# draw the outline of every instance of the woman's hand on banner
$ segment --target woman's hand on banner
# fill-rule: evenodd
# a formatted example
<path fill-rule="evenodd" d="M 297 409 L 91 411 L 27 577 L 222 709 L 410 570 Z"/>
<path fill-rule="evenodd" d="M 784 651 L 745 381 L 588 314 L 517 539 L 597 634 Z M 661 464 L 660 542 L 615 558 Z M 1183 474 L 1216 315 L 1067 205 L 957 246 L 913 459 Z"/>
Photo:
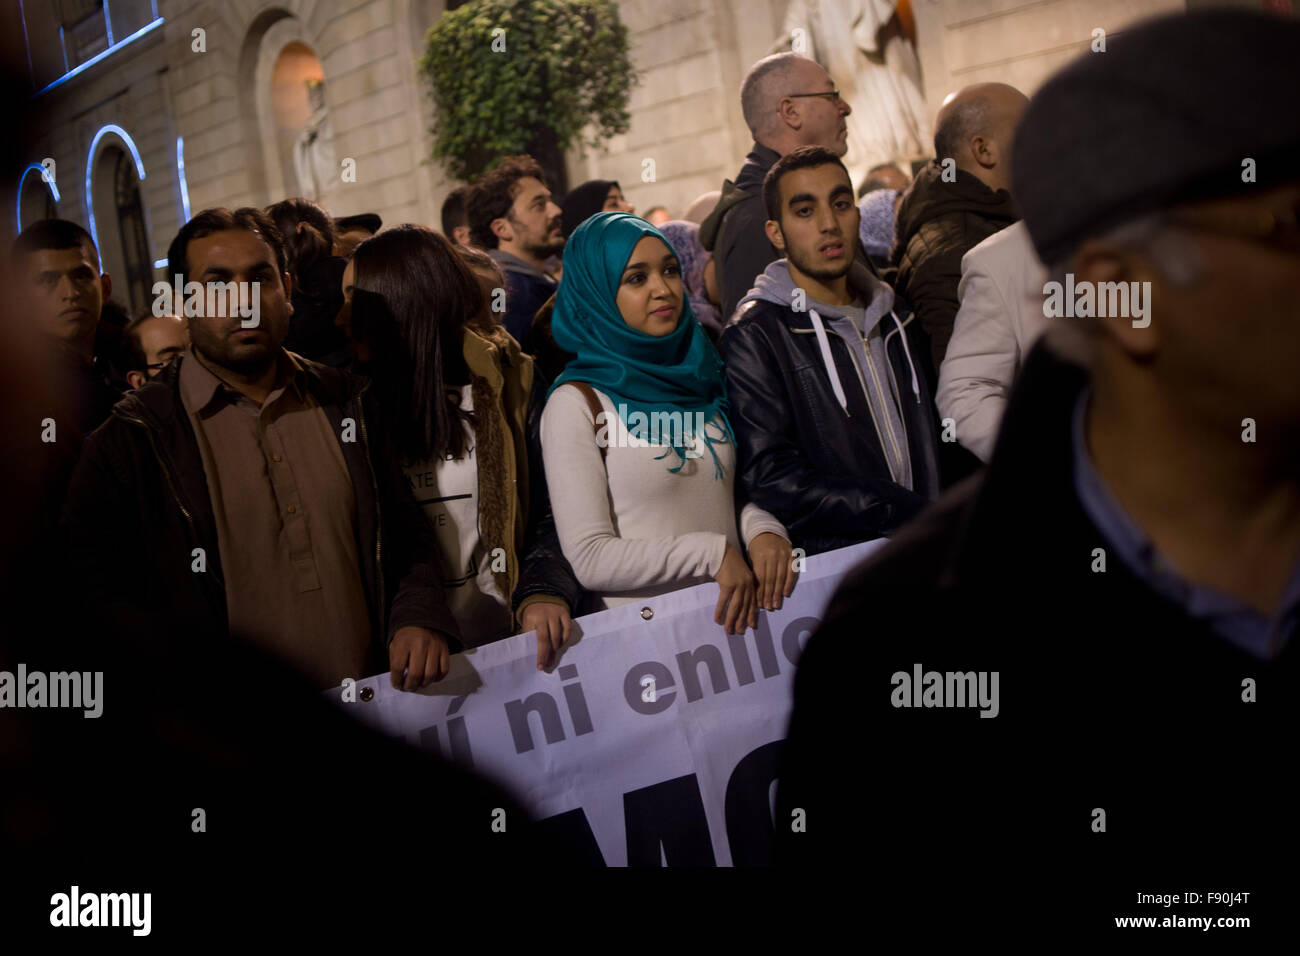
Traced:
<path fill-rule="evenodd" d="M 572 628 L 572 619 L 567 605 L 540 601 L 527 605 L 520 617 L 521 633 L 537 631 L 537 666 L 539 670 L 544 670 L 552 666 L 558 659 L 560 649 L 570 636 Z"/>

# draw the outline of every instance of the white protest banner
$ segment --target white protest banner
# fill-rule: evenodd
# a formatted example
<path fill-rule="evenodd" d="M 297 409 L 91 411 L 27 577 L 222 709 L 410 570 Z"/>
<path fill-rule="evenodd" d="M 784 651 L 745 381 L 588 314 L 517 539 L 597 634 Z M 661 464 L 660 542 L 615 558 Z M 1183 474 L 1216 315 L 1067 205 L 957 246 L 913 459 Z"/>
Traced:
<path fill-rule="evenodd" d="M 759 612 L 759 626 L 741 635 L 728 635 L 713 621 L 718 585 L 705 584 L 576 619 L 574 637 L 550 674 L 536 669 L 536 635 L 531 632 L 452 656 L 448 677 L 418 692 L 394 691 L 387 673 L 327 693 L 346 710 L 389 734 L 467 765 L 505 787 L 579 855 L 597 865 L 757 865 L 769 861 L 776 760 L 789 722 L 794 665 L 845 572 L 884 542 L 879 540 L 808 558 L 793 595 L 778 612 Z"/>

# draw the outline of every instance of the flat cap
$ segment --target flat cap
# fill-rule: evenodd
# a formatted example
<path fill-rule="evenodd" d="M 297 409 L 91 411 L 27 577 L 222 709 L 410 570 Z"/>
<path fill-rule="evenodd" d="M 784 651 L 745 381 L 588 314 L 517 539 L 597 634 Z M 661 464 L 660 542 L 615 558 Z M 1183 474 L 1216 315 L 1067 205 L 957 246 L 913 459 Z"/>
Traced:
<path fill-rule="evenodd" d="M 378 214 L 370 213 L 365 213 L 335 218 L 335 226 L 338 231 L 345 232 L 360 228 L 373 234 L 378 232 L 382 225 L 382 219 Z"/>
<path fill-rule="evenodd" d="M 1160 17 L 1106 38 L 1105 52 L 1087 52 L 1048 80 L 1034 96 L 1017 130 L 1012 153 L 1013 192 L 1040 258 L 1050 266 L 1061 261 L 1082 241 L 1131 219 L 1178 202 L 1231 195 L 1300 179 L 1300 20 L 1243 10 L 1213 9 Z M 1245 174 L 1247 158 L 1254 161 L 1252 183 Z"/>

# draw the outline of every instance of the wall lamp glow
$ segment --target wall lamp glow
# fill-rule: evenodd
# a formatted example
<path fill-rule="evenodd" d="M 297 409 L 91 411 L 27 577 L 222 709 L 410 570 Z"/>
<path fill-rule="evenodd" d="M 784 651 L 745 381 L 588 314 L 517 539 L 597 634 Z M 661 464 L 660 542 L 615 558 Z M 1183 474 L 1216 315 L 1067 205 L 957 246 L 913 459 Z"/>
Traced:
<path fill-rule="evenodd" d="M 42 165 L 33 163 L 27 166 L 21 175 L 18 188 L 17 205 L 17 214 L 16 219 L 18 233 L 22 232 L 21 211 L 22 190 L 28 174 L 34 172 L 41 176 L 47 183 L 54 201 L 58 203 L 61 197 L 54 179 L 45 180 L 45 169 Z"/>

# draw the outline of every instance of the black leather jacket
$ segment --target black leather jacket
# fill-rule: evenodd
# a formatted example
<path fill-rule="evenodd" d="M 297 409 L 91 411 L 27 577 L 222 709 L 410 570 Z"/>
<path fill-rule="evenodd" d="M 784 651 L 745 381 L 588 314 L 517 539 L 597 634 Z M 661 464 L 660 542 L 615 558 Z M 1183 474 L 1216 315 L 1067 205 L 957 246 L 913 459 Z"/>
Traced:
<path fill-rule="evenodd" d="M 937 496 L 939 488 L 935 415 L 922 359 L 927 346 L 913 315 L 900 301 L 894 308 L 906 334 L 919 382 L 919 401 L 912 391 L 912 373 L 897 327 L 886 328 L 883 342 L 900 397 L 915 491 L 892 482 L 882 443 L 860 383 L 861 373 L 847 343 L 832 328 L 827 328 L 831 351 L 848 402 L 847 415 L 834 396 L 809 315 L 763 300 L 750 300 L 739 308 L 722 336 L 720 350 L 726 364 L 731 419 L 739 445 L 742 481 L 748 498 L 781 520 L 789 530 L 793 544 L 811 555 L 891 533 Z"/>
<path fill-rule="evenodd" d="M 527 415 L 527 439 L 529 463 L 529 487 L 528 520 L 521 556 L 520 576 L 512 600 L 512 607 L 517 615 L 524 600 L 534 594 L 554 595 L 564 599 L 574 617 L 600 609 L 593 606 L 589 593 L 582 588 L 561 549 L 550 502 L 540 441 L 540 420 L 546 403 L 550 380 L 539 365 L 535 365 L 532 390 Z"/>

